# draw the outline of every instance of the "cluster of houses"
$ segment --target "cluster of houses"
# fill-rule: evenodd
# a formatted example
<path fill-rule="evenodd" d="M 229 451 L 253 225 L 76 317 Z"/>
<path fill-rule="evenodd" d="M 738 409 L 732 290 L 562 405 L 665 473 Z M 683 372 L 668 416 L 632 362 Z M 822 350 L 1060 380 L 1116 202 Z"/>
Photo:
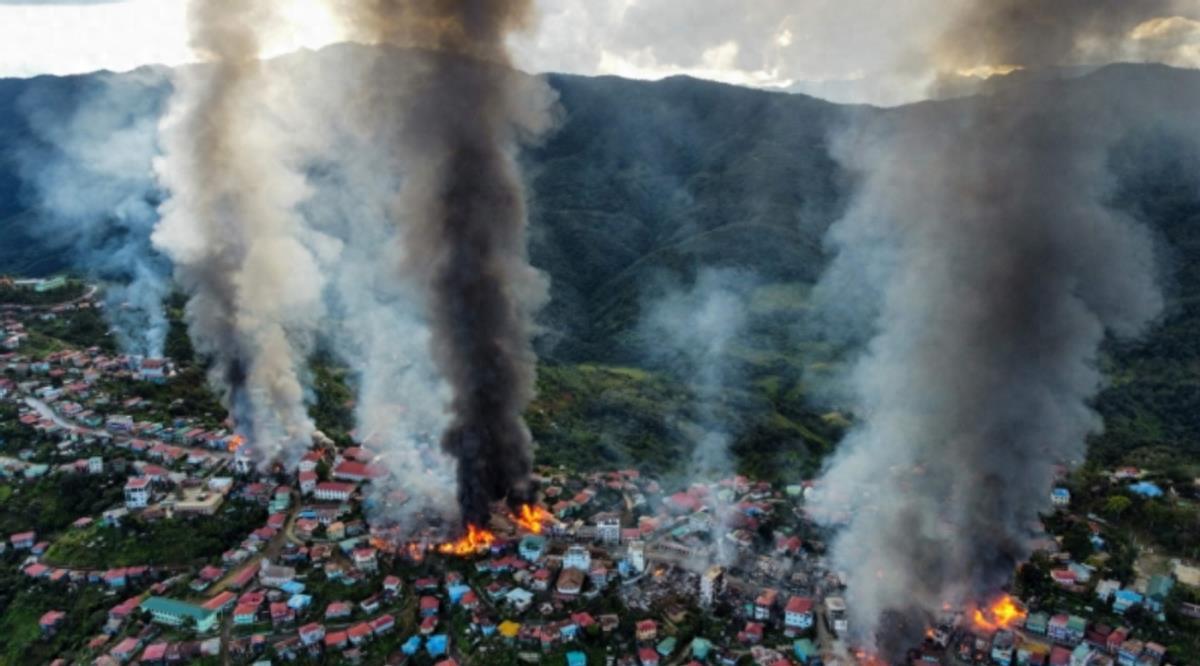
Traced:
<path fill-rule="evenodd" d="M 819 663 L 829 650 L 816 639 L 821 614 L 835 637 L 848 631 L 841 582 L 802 534 L 807 518 L 799 501 L 813 490 L 812 483 L 777 488 L 737 476 L 666 493 L 657 481 L 630 469 L 581 474 L 560 470 L 543 471 L 536 479 L 548 515 L 535 531 L 516 522 L 469 558 L 435 572 L 402 580 L 389 565 L 401 557 L 424 562 L 434 544 L 421 543 L 418 551 L 390 525 L 371 524 L 361 511 L 379 494 L 368 490 L 388 475 L 368 443 L 339 449 L 323 444 L 307 453 L 287 478 L 258 473 L 240 436 L 184 417 L 165 423 L 137 416 L 153 408 L 137 398 L 115 399 L 101 388 L 111 381 L 163 381 L 173 373 L 169 361 L 105 355 L 98 349 L 59 352 L 37 361 L 21 356 L 18 348 L 0 354 L 0 398 L 18 403 L 23 425 L 61 440 L 59 473 L 126 473 L 121 505 L 81 518 L 71 528 L 84 529 L 97 520 L 117 525 L 131 511 L 147 517 L 215 514 L 227 502 L 255 503 L 266 509 L 267 520 L 212 562 L 186 571 L 133 567 L 77 572 L 41 562 L 50 542 L 30 530 L 11 535 L 0 547 L 22 553 L 21 571 L 40 584 L 103 585 L 122 600 L 110 609 L 104 632 L 90 641 L 86 651 L 96 664 L 172 663 L 220 653 L 251 656 L 264 652 L 354 662 L 383 642 L 405 656 L 424 655 L 447 666 L 463 628 L 472 641 L 496 641 L 542 654 L 565 649 L 567 666 L 587 666 L 583 638 L 598 637 L 613 648 L 618 666 L 742 663 L 746 656 L 760 666 Z M 958 644 L 1003 666 L 1159 666 L 1165 658 L 1163 646 L 1070 614 L 1034 613 L 1017 629 L 971 636 Z M 1136 607 L 1159 616 L 1174 581 L 1161 575 L 1138 587 L 1095 578 L 1095 570 L 1060 553 L 1051 579 L 1066 590 L 1095 595 L 1121 615 Z M 690 612 L 710 613 L 717 604 L 731 607 L 724 627 L 683 641 L 675 630 Z M 0 465 L 31 478 L 55 471 L 44 463 L 5 460 Z M 373 587 L 361 602 L 329 597 L 330 584 Z M 73 619 L 54 609 L 40 617 L 41 632 L 52 637 Z M 121 455 L 71 458 L 73 448 L 93 445 Z M 0 320 L 3 340 L 24 331 L 16 317 Z M 1071 493 L 1059 487 L 1050 494 L 1054 506 L 1069 509 Z M 620 601 L 626 613 L 598 612 L 601 598 Z M 405 598 L 416 607 L 416 623 L 398 621 Z M 217 629 L 225 622 L 231 627 L 231 644 L 222 646 Z M 404 502 L 403 490 L 393 490 L 388 501 Z"/>
<path fill-rule="evenodd" d="M 1164 662 L 1167 651 L 1162 644 L 1136 639 L 1129 628 L 1115 628 L 1099 623 L 1091 623 L 1083 617 L 1065 614 L 1050 615 L 1038 612 L 1030 614 L 1020 628 L 970 636 L 960 643 L 960 656 L 964 659 L 985 655 L 991 662 L 1004 666 L 1018 665 L 1025 666 L 1158 666 Z"/>

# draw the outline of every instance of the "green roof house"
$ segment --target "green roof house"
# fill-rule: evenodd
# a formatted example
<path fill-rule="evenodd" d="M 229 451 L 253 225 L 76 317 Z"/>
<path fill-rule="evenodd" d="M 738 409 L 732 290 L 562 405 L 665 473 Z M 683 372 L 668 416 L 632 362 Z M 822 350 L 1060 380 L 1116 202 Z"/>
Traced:
<path fill-rule="evenodd" d="M 809 663 L 817 654 L 817 648 L 809 638 L 796 640 L 793 644 L 793 650 L 797 658 L 804 664 Z"/>
<path fill-rule="evenodd" d="M 1038 612 L 1029 615 L 1025 622 L 1025 628 L 1031 632 L 1043 635 L 1047 634 L 1048 616 L 1046 613 Z"/>
<path fill-rule="evenodd" d="M 203 633 L 212 629 L 216 623 L 217 613 L 187 602 L 169 598 L 155 596 L 147 599 L 140 604 L 141 609 L 151 613 L 155 622 L 171 626 L 185 626 L 189 619 L 194 622 L 196 630 Z"/>

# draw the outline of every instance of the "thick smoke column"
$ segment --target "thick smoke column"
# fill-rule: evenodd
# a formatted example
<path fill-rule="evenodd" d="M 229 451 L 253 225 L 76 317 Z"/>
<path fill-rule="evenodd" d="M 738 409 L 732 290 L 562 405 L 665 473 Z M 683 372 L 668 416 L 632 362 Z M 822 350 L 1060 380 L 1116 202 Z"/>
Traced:
<path fill-rule="evenodd" d="M 27 140 L 15 153 L 17 167 L 26 186 L 26 195 L 40 220 L 29 230 L 49 246 L 69 246 L 73 261 L 92 278 L 105 281 L 106 315 L 125 353 L 161 358 L 168 326 L 162 303 L 169 290 L 170 263 L 150 245 L 150 232 L 158 218 L 156 208 L 159 195 L 151 163 L 157 153 L 157 119 L 161 107 L 163 74 L 154 70 L 144 70 L 123 75 L 101 73 L 81 84 L 82 89 L 64 101 L 49 85 L 33 87 L 18 103 L 30 129 Z"/>
<path fill-rule="evenodd" d="M 833 548 L 834 566 L 846 572 L 853 633 L 892 659 L 919 642 L 923 624 L 945 604 L 986 600 L 1008 582 L 1015 565 L 1029 555 L 1032 530 L 1048 501 L 1055 465 L 1082 462 L 1087 436 L 1103 426 L 1088 402 L 1103 383 L 1096 356 L 1104 335 L 1134 336 L 1159 314 L 1164 301 L 1157 287 L 1152 236 L 1123 214 L 1106 206 L 1112 188 L 1106 166 L 1107 151 L 1132 122 L 1156 117 L 1153 101 L 1083 89 L 1070 95 L 1055 86 L 1029 86 L 943 104 L 907 107 L 859 124 L 839 139 L 840 160 L 860 175 L 859 191 L 846 216 L 831 229 L 829 241 L 838 254 L 817 293 L 843 308 L 836 289 L 867 276 L 875 281 L 874 336 L 851 371 L 850 384 L 862 422 L 850 433 L 824 477 L 815 511 L 849 517 Z M 1131 8 L 1167 3 L 978 1 L 933 55 L 945 72 L 994 66 L 1044 67 L 1074 61 L 1080 49 L 1131 29 L 1151 15 L 1133 16 Z"/>
<path fill-rule="evenodd" d="M 191 295 L 186 309 L 189 331 L 198 351 L 211 360 L 209 379 L 221 393 L 239 431 L 247 433 L 262 463 L 281 457 L 285 463 L 297 458 L 310 443 L 313 426 L 305 407 L 304 365 L 320 312 L 322 283 L 295 208 L 308 194 L 303 178 L 287 165 L 283 137 L 263 111 L 273 87 L 259 60 L 260 38 L 276 19 L 273 3 L 260 0 L 194 0 L 189 7 L 193 46 L 207 64 L 180 72 L 172 107 L 163 127 L 165 154 L 158 164 L 160 179 L 172 196 L 162 207 L 163 219 L 154 234 L 154 242 L 175 261 L 177 282 Z"/>
<path fill-rule="evenodd" d="M 395 150 L 404 154 L 410 167 L 394 212 L 402 229 L 403 273 L 420 287 L 432 333 L 431 350 L 436 364 L 451 388 L 451 420 L 442 438 L 443 448 L 457 460 L 458 502 L 464 522 L 482 524 L 488 519 L 490 502 L 501 499 L 520 500 L 527 494 L 532 460 L 530 436 L 521 414 L 534 395 L 535 359 L 531 345 L 531 315 L 546 295 L 544 279 L 527 263 L 525 241 L 526 209 L 514 154 L 518 140 L 547 126 L 546 92 L 529 97 L 530 85 L 507 67 L 505 36 L 528 21 L 529 1 L 489 2 L 482 0 L 365 1 L 341 3 L 340 8 L 355 37 L 364 41 L 433 51 L 416 57 Z"/>

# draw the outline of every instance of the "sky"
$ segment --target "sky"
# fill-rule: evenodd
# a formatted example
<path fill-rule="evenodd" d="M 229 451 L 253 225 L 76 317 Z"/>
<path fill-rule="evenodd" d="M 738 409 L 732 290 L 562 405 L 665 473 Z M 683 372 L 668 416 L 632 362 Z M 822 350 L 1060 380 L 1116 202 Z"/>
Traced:
<path fill-rule="evenodd" d="M 511 40 L 517 66 L 532 72 L 555 71 L 590 75 L 609 74 L 649 80 L 682 73 L 739 85 L 807 92 L 838 100 L 892 104 L 919 98 L 933 77 L 930 67 L 920 58 L 921 48 L 946 29 L 956 7 L 967 0 L 537 0 L 538 22 Z M 121 71 L 152 63 L 172 65 L 195 60 L 187 40 L 186 0 L 0 0 L 0 77 L 74 73 L 105 69 Z M 1138 60 L 1153 51 L 1153 59 L 1181 66 L 1200 66 L 1200 22 L 1182 19 L 1145 26 L 1126 40 L 1132 45 L 1155 43 L 1156 49 L 1135 49 L 1110 55 L 1108 59 Z M 343 41 L 340 30 L 325 9 L 325 0 L 288 0 L 289 29 L 271 36 L 266 46 L 266 56 Z"/>

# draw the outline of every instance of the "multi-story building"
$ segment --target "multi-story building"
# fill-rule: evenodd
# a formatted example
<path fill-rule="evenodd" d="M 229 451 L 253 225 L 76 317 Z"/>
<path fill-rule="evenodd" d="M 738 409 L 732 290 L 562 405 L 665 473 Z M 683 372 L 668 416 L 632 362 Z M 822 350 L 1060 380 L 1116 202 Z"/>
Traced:
<path fill-rule="evenodd" d="M 576 569 L 586 573 L 590 571 L 591 563 L 591 555 L 587 548 L 582 546 L 575 545 L 569 547 L 563 557 L 563 569 Z"/>
<path fill-rule="evenodd" d="M 156 622 L 170 626 L 183 626 L 188 623 L 192 624 L 198 632 L 204 633 L 212 629 L 219 614 L 214 611 L 208 610 L 196 605 L 170 598 L 153 596 L 147 599 L 140 604 L 141 609 L 150 613 Z"/>
<path fill-rule="evenodd" d="M 645 547 L 645 543 L 639 540 L 634 540 L 629 543 L 627 550 L 628 559 L 631 566 L 635 572 L 640 573 L 646 571 Z"/>
<path fill-rule="evenodd" d="M 596 518 L 596 537 L 600 542 L 610 544 L 616 544 L 620 542 L 621 532 L 621 527 L 619 515 L 607 513 L 599 514 Z"/>
<path fill-rule="evenodd" d="M 145 477 L 132 477 L 127 480 L 124 489 L 125 501 L 126 507 L 131 509 L 148 507 L 151 494 L 150 483 L 150 479 Z"/>
<path fill-rule="evenodd" d="M 789 600 L 785 610 L 785 634 L 789 636 L 795 635 L 808 630 L 813 626 L 813 603 L 810 597 L 793 596 Z"/>
<path fill-rule="evenodd" d="M 348 501 L 356 487 L 353 483 L 330 482 L 322 482 L 317 484 L 313 492 L 314 497 L 320 500 L 329 501 Z"/>

